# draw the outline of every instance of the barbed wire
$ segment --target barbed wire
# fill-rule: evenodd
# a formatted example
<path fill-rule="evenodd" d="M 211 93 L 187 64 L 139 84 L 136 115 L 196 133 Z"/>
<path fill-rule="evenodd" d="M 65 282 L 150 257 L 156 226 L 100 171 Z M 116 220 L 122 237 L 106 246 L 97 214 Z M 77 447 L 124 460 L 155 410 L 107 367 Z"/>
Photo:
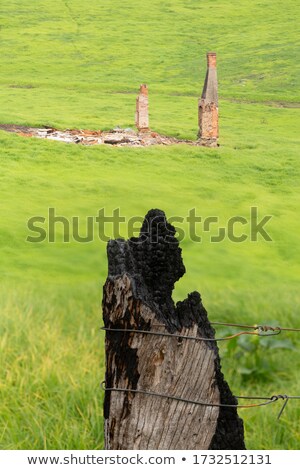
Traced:
<path fill-rule="evenodd" d="M 117 392 L 144 394 L 144 395 L 153 396 L 160 398 L 170 399 L 183 402 L 188 404 L 192 404 L 200 406 L 214 407 L 223 408 L 237 408 L 244 409 L 267 406 L 271 404 L 276 402 L 281 399 L 285 401 L 277 417 L 279 420 L 287 405 L 288 401 L 294 399 L 300 399 L 300 396 L 292 396 L 284 394 L 272 395 L 271 397 L 251 396 L 233 396 L 237 399 L 252 400 L 260 401 L 263 400 L 263 403 L 254 403 L 242 405 L 238 404 L 212 403 L 196 400 L 192 400 L 177 396 L 145 390 L 133 389 L 111 387 L 107 387 L 104 380 L 100 385 L 104 391 Z"/>

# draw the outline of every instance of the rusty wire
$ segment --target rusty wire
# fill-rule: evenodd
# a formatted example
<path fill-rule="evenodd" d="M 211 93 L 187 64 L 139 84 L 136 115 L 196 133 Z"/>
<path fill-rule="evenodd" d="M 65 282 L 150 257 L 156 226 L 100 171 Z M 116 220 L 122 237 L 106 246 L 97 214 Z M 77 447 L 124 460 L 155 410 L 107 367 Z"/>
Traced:
<path fill-rule="evenodd" d="M 241 328 L 257 330 L 264 331 L 285 331 L 296 332 L 300 332 L 300 328 L 289 328 L 277 326 L 276 327 L 272 326 L 264 325 L 248 325 L 231 323 L 217 322 L 210 322 L 212 325 L 223 326 L 237 327 Z"/>
<path fill-rule="evenodd" d="M 167 337 L 190 340 L 201 341 L 226 341 L 242 335 L 253 335 L 262 337 L 269 336 L 275 336 L 281 333 L 281 331 L 300 331 L 300 329 L 275 327 L 264 325 L 249 325 L 218 322 L 211 322 L 211 324 L 223 326 L 228 326 L 255 330 L 253 331 L 242 331 L 232 335 L 220 338 L 206 338 L 194 336 L 174 334 L 163 332 L 145 330 L 101 327 L 101 329 L 109 332 L 130 333 L 136 333 Z M 236 404 L 218 404 L 201 401 L 195 401 L 179 397 L 149 391 L 133 389 L 117 388 L 108 388 L 104 387 L 105 381 L 101 383 L 101 387 L 106 391 L 132 392 L 169 399 L 180 401 L 187 403 L 203 406 L 237 408 L 242 408 L 242 409 L 266 406 L 281 399 L 285 400 L 277 418 L 279 420 L 290 399 L 300 399 L 300 396 L 293 396 L 278 394 L 270 397 L 252 396 L 235 396 L 236 399 L 251 400 L 263 400 L 263 403 L 254 403 L 242 405 Z M 165 327 L 165 325 L 159 324 L 153 324 L 153 326 L 158 326 Z"/>
<path fill-rule="evenodd" d="M 160 398 L 164 398 L 179 401 L 186 403 L 191 404 L 202 406 L 223 408 L 235 408 L 244 409 L 260 407 L 267 406 L 271 404 L 276 402 L 281 399 L 285 401 L 277 417 L 279 420 L 287 405 L 288 401 L 292 399 L 300 399 L 300 396 L 292 396 L 279 394 L 277 395 L 272 395 L 271 397 L 251 396 L 234 396 L 235 399 L 255 400 L 264 401 L 261 403 L 254 403 L 242 405 L 238 404 L 212 403 L 197 400 L 197 401 L 192 400 L 176 396 L 145 390 L 132 389 L 111 387 L 107 388 L 104 380 L 101 384 L 101 388 L 105 391 L 115 392 L 134 393 L 138 393 L 150 396 L 154 396 Z"/>
<path fill-rule="evenodd" d="M 240 328 L 258 330 L 265 332 L 268 331 L 278 331 L 276 330 L 285 331 L 296 332 L 300 332 L 300 328 L 289 328 L 277 326 L 261 325 L 249 325 L 233 323 L 217 322 L 210 322 L 211 325 L 222 326 L 236 327 Z M 151 325 L 155 326 L 160 327 L 165 327 L 165 325 L 163 324 L 154 323 Z"/>
<path fill-rule="evenodd" d="M 164 332 L 160 332 L 145 330 L 101 327 L 101 329 L 109 332 L 132 333 L 149 334 L 147 335 L 170 337 L 179 339 L 183 339 L 199 341 L 226 341 L 242 335 L 253 335 L 262 337 L 269 336 L 275 336 L 281 333 L 281 331 L 300 331 L 300 329 L 294 328 L 284 328 L 265 325 L 249 325 L 218 322 L 211 322 L 211 324 L 222 326 L 238 327 L 241 328 L 255 330 L 253 331 L 242 331 L 232 335 L 220 338 L 206 338 L 194 336 L 174 334 Z M 300 396 L 293 396 L 278 394 L 270 397 L 244 396 L 235 396 L 236 399 L 255 400 L 263 400 L 263 403 L 254 403 L 242 405 L 236 404 L 210 403 L 202 401 L 195 401 L 170 395 L 149 391 L 133 389 L 117 388 L 108 388 L 104 387 L 105 381 L 101 383 L 101 387 L 106 391 L 132 392 L 137 393 L 180 401 L 196 405 L 215 407 L 239 408 L 243 409 L 267 406 L 281 399 L 285 400 L 277 417 L 279 420 L 290 399 L 300 399 Z M 166 327 L 162 324 L 153 324 L 153 326 Z"/>
<path fill-rule="evenodd" d="M 281 333 L 280 329 L 273 330 L 269 333 L 265 333 L 265 330 L 258 329 L 257 331 L 251 331 L 253 332 L 246 331 L 242 331 L 232 335 L 224 337 L 218 338 L 207 338 L 194 336 L 175 334 L 163 332 L 159 332 L 146 330 L 133 329 L 113 328 L 102 327 L 101 329 L 110 332 L 131 333 L 135 333 L 146 334 L 156 336 L 162 336 L 180 339 L 185 339 L 190 340 L 211 342 L 214 341 L 218 342 L 219 341 L 223 341 L 230 340 L 236 337 L 243 335 L 247 335 L 264 336 L 262 337 L 271 336 L 275 336 Z"/>

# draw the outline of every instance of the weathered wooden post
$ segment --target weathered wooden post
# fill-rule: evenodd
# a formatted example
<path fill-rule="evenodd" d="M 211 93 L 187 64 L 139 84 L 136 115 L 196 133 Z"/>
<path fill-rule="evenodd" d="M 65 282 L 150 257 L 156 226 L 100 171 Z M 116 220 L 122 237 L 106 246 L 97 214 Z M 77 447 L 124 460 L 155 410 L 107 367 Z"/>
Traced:
<path fill-rule="evenodd" d="M 209 322 L 199 294 L 195 291 L 175 306 L 171 296 L 175 282 L 186 273 L 174 227 L 167 223 L 165 215 L 161 210 L 150 210 L 145 218 L 139 237 L 126 240 L 113 240 L 108 243 L 108 277 L 104 286 L 103 315 L 106 332 L 106 367 L 104 412 L 105 422 L 105 449 L 244 449 L 243 424 L 235 407 L 237 403 L 221 373 L 217 344 L 214 340 L 214 331 Z M 234 407 L 220 407 L 219 404 L 230 404 Z M 209 403 L 201 405 L 192 402 Z"/>

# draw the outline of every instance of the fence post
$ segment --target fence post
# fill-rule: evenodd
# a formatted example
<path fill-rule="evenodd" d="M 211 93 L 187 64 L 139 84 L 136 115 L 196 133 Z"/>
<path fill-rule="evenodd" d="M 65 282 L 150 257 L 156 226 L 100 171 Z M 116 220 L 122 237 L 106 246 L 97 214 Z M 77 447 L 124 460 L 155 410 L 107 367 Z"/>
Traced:
<path fill-rule="evenodd" d="M 166 221 L 165 214 L 159 210 L 150 210 L 145 218 L 139 237 L 126 240 L 113 240 L 108 243 L 108 276 L 104 286 L 103 315 L 106 332 L 106 368 L 104 409 L 105 427 L 105 448 L 117 450 L 124 449 L 244 449 L 243 422 L 238 416 L 236 408 L 202 406 L 159 395 L 165 395 L 193 401 L 202 401 L 215 404 L 237 404 L 220 370 L 220 361 L 216 342 L 178 338 L 179 335 L 214 339 L 214 331 L 210 324 L 199 293 L 193 292 L 183 301 L 175 305 L 172 299 L 172 292 L 175 283 L 185 272 L 178 241 L 175 237 L 175 228 Z M 149 333 L 139 333 L 123 330 L 141 330 Z M 151 333 L 165 333 L 158 335 Z"/>

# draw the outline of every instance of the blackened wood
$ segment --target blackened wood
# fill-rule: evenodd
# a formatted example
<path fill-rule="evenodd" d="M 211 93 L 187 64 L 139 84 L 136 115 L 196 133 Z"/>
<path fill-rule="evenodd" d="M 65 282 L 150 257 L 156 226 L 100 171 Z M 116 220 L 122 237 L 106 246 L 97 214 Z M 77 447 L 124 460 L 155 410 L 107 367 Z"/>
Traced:
<path fill-rule="evenodd" d="M 185 271 L 174 227 L 167 223 L 165 214 L 158 210 L 150 210 L 146 216 L 139 237 L 126 240 L 113 240 L 108 243 L 108 277 L 104 286 L 103 313 L 105 327 L 112 329 L 136 329 L 202 337 L 214 339 L 214 332 L 210 324 L 199 293 L 193 292 L 183 302 L 173 303 L 172 294 L 175 282 L 182 277 Z M 106 334 L 106 387 L 145 390 L 185 398 L 189 400 L 231 404 L 237 404 L 221 371 L 218 349 L 215 341 L 197 341 L 128 332 L 108 332 Z M 236 408 L 223 408 L 197 405 L 140 393 L 106 390 L 104 405 L 105 431 L 105 449 L 245 449 L 242 419 L 238 417 Z"/>

